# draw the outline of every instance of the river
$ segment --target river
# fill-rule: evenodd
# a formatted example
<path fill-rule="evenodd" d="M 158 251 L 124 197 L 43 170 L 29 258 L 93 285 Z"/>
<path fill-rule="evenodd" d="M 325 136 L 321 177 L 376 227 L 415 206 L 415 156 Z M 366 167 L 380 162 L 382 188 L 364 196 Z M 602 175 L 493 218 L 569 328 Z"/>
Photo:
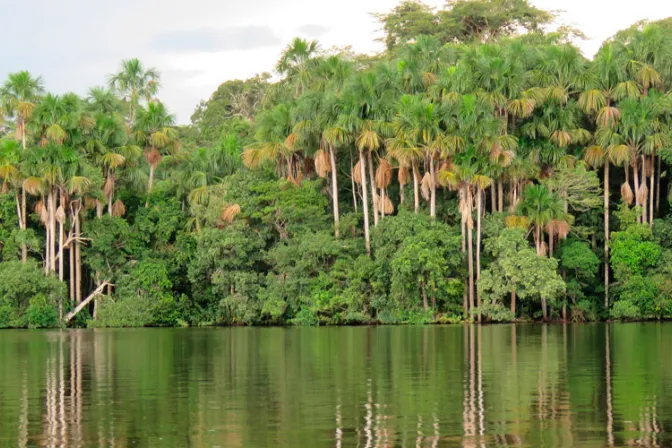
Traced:
<path fill-rule="evenodd" d="M 105 447 L 273 447 L 390 447 L 513 446 L 599 447 L 638 444 L 645 446 L 671 446 L 672 438 L 664 429 L 672 428 L 672 323 L 629 323 L 621 324 L 281 328 L 143 329 L 0 332 L 0 446 Z"/>

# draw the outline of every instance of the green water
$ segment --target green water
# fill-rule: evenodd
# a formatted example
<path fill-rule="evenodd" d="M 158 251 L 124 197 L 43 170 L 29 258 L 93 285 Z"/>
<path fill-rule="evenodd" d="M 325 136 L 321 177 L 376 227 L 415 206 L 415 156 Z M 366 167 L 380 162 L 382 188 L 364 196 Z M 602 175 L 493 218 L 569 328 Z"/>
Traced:
<path fill-rule="evenodd" d="M 283 446 L 301 447 L 576 446 L 671 446 L 672 438 L 664 429 L 672 428 L 672 324 L 648 324 L 404 327 L 166 329 L 45 331 L 0 331 L 0 446 L 124 447 L 129 446 L 250 447 Z"/>

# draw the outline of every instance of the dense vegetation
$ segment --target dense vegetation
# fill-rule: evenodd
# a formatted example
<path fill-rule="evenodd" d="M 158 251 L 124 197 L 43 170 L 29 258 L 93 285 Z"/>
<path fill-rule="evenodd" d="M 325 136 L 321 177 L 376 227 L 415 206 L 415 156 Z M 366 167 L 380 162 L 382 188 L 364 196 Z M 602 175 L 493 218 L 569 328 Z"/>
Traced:
<path fill-rule="evenodd" d="M 133 59 L 125 61 L 106 87 L 92 88 L 87 96 L 46 94 L 41 79 L 26 72 L 11 73 L 0 89 L 3 123 L 0 132 L 0 327 L 43 327 L 63 324 L 105 326 L 248 324 L 319 324 L 487 321 L 558 318 L 569 320 L 664 318 L 672 316 L 672 218 L 668 218 L 666 169 L 672 158 L 672 60 L 669 23 L 638 24 L 607 41 L 591 61 L 567 40 L 568 30 L 545 34 L 540 28 L 554 17 L 522 1 L 457 1 L 438 13 L 411 1 L 379 17 L 386 33 L 387 52 L 374 57 L 322 50 L 318 43 L 295 39 L 282 54 L 275 68 L 282 80 L 273 83 L 269 74 L 223 83 L 209 101 L 199 104 L 190 126 L 179 127 L 159 99 L 160 74 Z"/>

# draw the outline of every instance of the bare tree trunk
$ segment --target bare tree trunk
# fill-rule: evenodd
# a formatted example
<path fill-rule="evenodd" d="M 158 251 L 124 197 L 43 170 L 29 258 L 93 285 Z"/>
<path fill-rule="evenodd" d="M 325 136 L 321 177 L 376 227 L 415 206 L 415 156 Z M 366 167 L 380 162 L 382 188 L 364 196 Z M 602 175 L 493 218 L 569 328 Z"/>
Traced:
<path fill-rule="evenodd" d="M 155 168 L 152 163 L 151 165 L 150 163 L 150 167 L 148 183 L 147 198 L 145 206 L 147 208 L 149 205 L 149 197 L 150 197 L 153 185 L 154 176 Z"/>
<path fill-rule="evenodd" d="M 21 188 L 21 197 L 20 216 L 19 214 L 21 227 L 22 231 L 27 229 L 27 215 L 26 210 L 27 206 L 26 202 L 26 194 L 25 189 Z M 21 247 L 21 257 L 22 263 L 27 263 L 27 245 L 23 242 L 20 247 Z"/>
<path fill-rule="evenodd" d="M 56 271 L 56 261 L 55 257 L 56 253 L 56 223 L 55 214 L 56 202 L 55 193 L 52 186 L 51 187 L 48 200 L 49 204 L 48 216 L 49 224 L 49 232 L 51 236 L 50 241 L 49 269 L 52 273 Z"/>
<path fill-rule="evenodd" d="M 369 174 L 372 199 L 373 210 L 374 226 L 378 226 L 378 213 L 379 209 L 376 191 L 374 171 L 372 154 L 369 150 L 367 154 L 369 164 L 368 168 Z"/>
<path fill-rule="evenodd" d="M 350 169 L 351 177 L 351 184 L 353 200 L 355 214 L 358 211 L 357 196 L 356 188 L 354 178 L 354 167 L 351 162 L 351 171 Z M 352 161 L 352 156 L 351 159 Z"/>
<path fill-rule="evenodd" d="M 548 317 L 547 308 L 547 302 L 545 297 L 542 297 L 541 299 L 542 311 L 542 316 L 544 321 L 547 321 Z"/>
<path fill-rule="evenodd" d="M 491 196 L 491 213 L 493 213 L 494 214 L 497 210 L 496 190 L 494 185 L 493 185 L 490 190 Z"/>
<path fill-rule="evenodd" d="M 425 312 L 428 312 L 429 307 L 428 304 L 428 300 L 426 288 L 424 281 L 420 283 L 422 295 L 423 303 L 423 308 Z"/>
<path fill-rule="evenodd" d="M 74 317 L 92 300 L 103 293 L 105 287 L 111 285 L 106 281 L 104 281 L 85 299 L 75 307 L 75 309 L 67 314 L 64 318 L 65 323 L 67 323 Z"/>
<path fill-rule="evenodd" d="M 635 192 L 635 203 L 636 207 L 640 207 L 639 196 L 639 175 L 637 163 L 637 159 L 635 157 L 635 161 L 633 163 L 633 173 Z M 638 223 L 642 223 L 641 216 L 642 215 L 638 215 L 637 220 Z"/>
<path fill-rule="evenodd" d="M 82 299 L 81 283 L 82 285 L 81 268 L 81 242 L 77 239 L 75 241 L 75 301 L 78 305 Z M 75 217 L 75 234 L 77 238 L 81 236 L 81 226 L 79 212 L 79 208 Z"/>
<path fill-rule="evenodd" d="M 434 161 L 432 156 L 430 155 L 429 165 L 431 186 L 430 191 L 430 216 L 433 220 L 436 216 L 436 188 L 434 168 Z"/>
<path fill-rule="evenodd" d="M 651 155 L 651 159 L 652 171 L 650 178 L 649 199 L 649 214 L 650 228 L 653 228 L 654 218 L 654 194 L 655 172 L 655 150 L 653 150 Z"/>
<path fill-rule="evenodd" d="M 330 147 L 330 160 L 332 168 L 331 172 L 332 176 L 332 191 L 333 211 L 334 215 L 335 235 L 337 239 L 340 236 L 339 225 L 339 215 L 338 188 L 338 183 L 336 162 L 333 147 Z"/>
<path fill-rule="evenodd" d="M 475 305 L 474 302 L 474 274 L 473 251 L 473 231 L 471 226 L 467 224 L 467 236 L 468 240 L 467 245 L 468 254 L 469 286 L 469 303 L 470 309 L 473 309 Z"/>
<path fill-rule="evenodd" d="M 481 230 L 482 212 L 481 214 L 483 192 L 480 186 L 477 191 L 477 226 L 476 259 L 476 294 L 477 306 L 479 309 L 477 316 L 477 320 L 480 324 L 481 320 L 481 311 L 480 313 L 481 301 L 480 293 L 478 290 L 478 284 L 480 280 L 481 268 Z"/>
<path fill-rule="evenodd" d="M 360 158 L 359 156 L 360 166 L 361 183 L 362 195 L 363 213 L 364 221 L 364 227 L 365 245 L 367 253 L 370 257 L 371 252 L 370 239 L 369 223 L 368 204 L 367 191 L 366 168 L 366 160 L 362 151 L 360 149 Z"/>
<path fill-rule="evenodd" d="M 549 258 L 551 258 L 553 257 L 554 245 L 554 233 L 552 228 L 549 228 L 549 237 L 548 235 L 549 241 Z"/>
<path fill-rule="evenodd" d="M 646 161 L 645 156 L 643 153 L 641 156 L 641 181 L 643 185 L 646 185 Z M 646 196 L 641 204 L 642 206 L 642 223 L 648 223 L 647 212 L 647 199 Z"/>
<path fill-rule="evenodd" d="M 413 180 L 414 194 L 414 208 L 415 214 L 419 214 L 419 198 L 418 175 L 415 163 L 415 161 L 412 161 Z"/>
<path fill-rule="evenodd" d="M 516 293 L 514 289 L 513 291 L 512 289 L 510 299 L 511 297 L 511 303 L 510 305 L 511 311 L 513 315 L 513 319 L 517 318 L 516 317 Z"/>
<path fill-rule="evenodd" d="M 657 184 L 656 191 L 656 201 L 655 208 L 657 213 L 659 212 L 660 202 L 661 177 L 662 172 L 661 169 L 661 156 L 657 156 L 657 169 L 658 175 L 656 181 L 656 186 Z"/>
<path fill-rule="evenodd" d="M 75 263 L 74 244 L 71 243 L 68 250 L 69 256 L 69 297 L 71 303 L 75 303 Z M 74 221 L 71 226 L 70 233 L 71 236 L 74 236 Z"/>
<path fill-rule="evenodd" d="M 381 188 L 380 189 L 380 194 L 379 198 L 380 198 L 379 204 L 380 210 L 380 218 L 382 221 L 385 217 L 385 210 L 384 212 L 385 204 L 385 189 Z"/>
<path fill-rule="evenodd" d="M 609 194 L 610 189 L 609 182 L 609 162 L 605 160 L 604 171 L 604 231 L 605 235 L 604 246 L 604 285 L 605 297 L 604 302 L 606 311 L 609 307 L 609 251 L 610 229 L 610 217 Z M 625 168 L 627 174 L 627 165 Z"/>
<path fill-rule="evenodd" d="M 498 211 L 503 214 L 504 209 L 504 205 L 503 196 L 504 198 L 503 189 L 503 182 L 500 178 L 497 185 L 498 189 Z"/>
<path fill-rule="evenodd" d="M 50 230 L 49 211 L 49 196 L 48 192 L 46 198 L 43 197 L 43 207 L 46 207 L 47 211 L 47 220 L 44 224 L 45 228 L 45 251 L 44 268 L 45 276 L 48 275 L 50 267 L 51 240 Z"/>
<path fill-rule="evenodd" d="M 405 186 L 401 184 L 399 189 L 400 191 L 400 204 L 404 204 L 405 198 Z"/>
<path fill-rule="evenodd" d="M 466 221 L 463 217 L 461 220 L 461 249 L 463 254 L 466 254 L 467 250 L 466 249 Z M 468 316 L 469 309 L 468 298 L 468 282 L 466 282 L 465 285 L 463 297 L 463 306 L 465 320 Z M 464 194 L 464 190 L 463 188 L 460 194 Z"/>

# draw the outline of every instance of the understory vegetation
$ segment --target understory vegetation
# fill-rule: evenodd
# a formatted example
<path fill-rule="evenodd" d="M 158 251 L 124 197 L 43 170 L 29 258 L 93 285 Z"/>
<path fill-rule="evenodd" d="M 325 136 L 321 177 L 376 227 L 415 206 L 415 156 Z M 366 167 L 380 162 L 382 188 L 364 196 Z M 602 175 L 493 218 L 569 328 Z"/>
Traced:
<path fill-rule="evenodd" d="M 521 0 L 460 0 L 437 12 L 411 0 L 378 17 L 385 33 L 386 51 L 375 56 L 322 48 L 318 43 L 297 38 L 288 45 L 275 66 L 279 82 L 266 73 L 247 80 L 226 81 L 195 109 L 190 126 L 179 126 L 160 99 L 160 73 L 135 59 L 125 60 L 105 87 L 93 87 L 86 96 L 45 93 L 42 79 L 24 71 L 10 74 L 0 86 L 0 327 L 155 326 L 497 322 L 527 320 L 662 319 L 672 317 L 672 218 L 669 214 L 667 169 L 672 160 L 672 27 L 668 21 L 635 24 L 607 41 L 590 61 L 570 41 L 581 33 L 567 28 L 545 31 L 556 17 Z"/>

